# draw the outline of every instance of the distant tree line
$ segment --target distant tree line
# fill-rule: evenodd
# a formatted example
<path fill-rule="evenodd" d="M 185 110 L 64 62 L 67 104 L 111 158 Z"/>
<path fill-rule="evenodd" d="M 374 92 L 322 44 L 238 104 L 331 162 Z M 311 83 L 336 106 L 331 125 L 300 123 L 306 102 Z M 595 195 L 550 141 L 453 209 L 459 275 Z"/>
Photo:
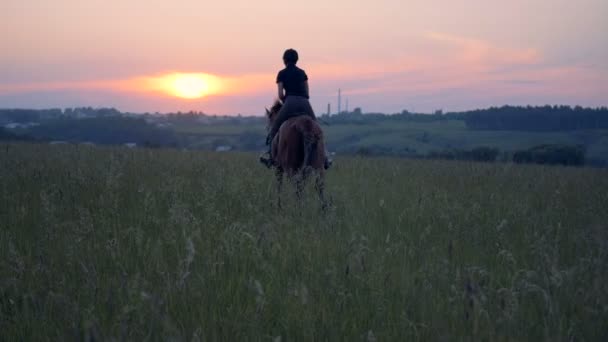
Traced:
<path fill-rule="evenodd" d="M 49 117 L 58 117 L 62 115 L 62 109 L 46 109 L 42 110 L 30 109 L 0 109 L 0 123 L 23 123 L 36 122 Z"/>
<path fill-rule="evenodd" d="M 577 166 L 581 166 L 585 164 L 585 147 L 581 145 L 541 145 L 526 150 L 516 151 L 513 155 L 513 161 L 516 163 L 531 163 L 556 165 Z"/>
<path fill-rule="evenodd" d="M 471 150 L 458 149 L 454 149 L 441 151 L 432 151 L 428 153 L 427 157 L 431 159 L 463 160 L 471 161 L 490 162 L 495 162 L 500 152 L 498 148 L 484 147 L 478 147 Z"/>
<path fill-rule="evenodd" d="M 461 112 L 451 112 L 445 113 L 440 109 L 431 114 L 412 113 L 406 110 L 396 113 L 389 114 L 369 112 L 365 114 L 360 107 L 350 111 L 332 115 L 319 115 L 322 122 L 328 124 L 371 124 L 383 121 L 427 122 L 454 120 L 464 120 L 468 128 L 486 130 L 560 131 L 582 129 L 608 129 L 608 108 L 604 107 L 596 108 L 590 108 L 563 106 L 507 106 Z M 134 116 L 128 113 L 123 113 L 113 108 L 76 107 L 76 108 L 35 110 L 31 109 L 0 109 L 0 124 L 36 122 L 63 117 L 84 118 L 116 116 Z M 170 122 L 180 123 L 229 124 L 242 125 L 263 123 L 266 119 L 262 116 L 225 116 L 207 115 L 202 112 L 189 111 L 184 113 L 180 112 L 153 116 L 163 118 Z M 151 118 L 151 114 L 145 113 L 142 117 Z"/>
<path fill-rule="evenodd" d="M 487 109 L 470 111 L 462 113 L 466 124 L 468 128 L 482 130 L 512 130 L 535 131 L 559 131 L 583 129 L 608 129 L 608 108 L 604 107 L 598 108 L 585 108 L 578 106 L 574 107 L 566 106 L 547 106 L 538 107 L 516 107 L 512 106 L 494 107 Z"/>
<path fill-rule="evenodd" d="M 0 124 L 13 123 L 26 123 L 37 122 L 65 117 L 76 118 L 103 117 L 110 116 L 119 116 L 124 114 L 114 108 L 75 107 L 62 109 L 57 108 L 47 109 L 0 109 Z"/>
<path fill-rule="evenodd" d="M 586 159 L 585 160 L 586 151 L 583 145 L 564 145 L 557 144 L 553 145 L 543 145 L 537 146 L 527 149 L 501 153 L 498 148 L 480 147 L 469 150 L 455 149 L 440 151 L 431 151 L 426 157 L 432 159 L 460 160 L 486 162 L 504 161 L 506 162 L 511 161 L 519 164 L 528 163 L 554 165 L 575 166 L 581 166 L 585 165 Z"/>
<path fill-rule="evenodd" d="M 513 162 L 519 164 L 539 164 L 573 166 L 582 166 L 588 164 L 596 166 L 604 166 L 596 161 L 586 161 L 586 149 L 581 145 L 566 145 L 556 144 L 554 145 L 543 145 L 537 146 L 527 149 L 512 151 L 501 151 L 497 148 L 484 146 L 477 147 L 469 150 L 465 149 L 456 149 L 434 150 L 424 154 L 419 153 L 414 149 L 406 148 L 396 149 L 384 146 L 380 146 L 376 145 L 359 147 L 354 151 L 343 151 L 344 154 L 353 154 L 363 156 L 394 156 L 418 159 L 432 159 L 465 161 L 486 162 Z"/>
<path fill-rule="evenodd" d="M 202 112 L 189 111 L 191 112 L 181 112 L 164 114 L 163 117 L 168 122 L 179 124 L 207 124 L 211 125 L 216 124 L 227 125 L 240 125 L 261 124 L 266 122 L 266 118 L 262 116 L 246 116 L 236 115 L 232 116 L 224 115 L 220 116 L 216 115 L 208 115 Z"/>
<path fill-rule="evenodd" d="M 452 120 L 464 120 L 464 113 L 444 113 L 440 110 L 438 110 L 433 114 L 412 113 L 406 110 L 399 113 L 394 113 L 390 114 L 369 112 L 371 113 L 364 113 L 360 108 L 356 108 L 352 111 L 347 112 L 345 111 L 338 114 L 330 115 L 325 114 L 320 116 L 322 121 L 329 124 L 367 124 L 384 121 L 426 122 L 430 122 Z"/>
<path fill-rule="evenodd" d="M 33 140 L 31 137 L 23 135 L 18 135 L 11 132 L 1 127 L 0 128 L 0 141 L 29 141 Z"/>
<path fill-rule="evenodd" d="M 175 147 L 179 145 L 178 140 L 174 132 L 170 130 L 161 129 L 153 125 L 147 123 L 143 118 L 139 118 L 118 116 L 110 116 L 106 117 L 96 117 L 77 120 L 62 118 L 45 122 L 41 125 L 30 128 L 29 133 L 34 138 L 46 140 L 57 140 L 71 142 L 90 142 L 100 144 L 116 144 L 135 143 L 139 145 Z"/>

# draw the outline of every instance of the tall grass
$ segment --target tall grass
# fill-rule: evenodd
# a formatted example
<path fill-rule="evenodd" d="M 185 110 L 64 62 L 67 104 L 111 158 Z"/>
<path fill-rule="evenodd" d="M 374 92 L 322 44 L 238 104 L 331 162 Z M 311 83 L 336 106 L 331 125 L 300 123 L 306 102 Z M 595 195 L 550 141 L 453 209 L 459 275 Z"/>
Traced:
<path fill-rule="evenodd" d="M 332 209 L 323 216 L 311 188 L 302 203 L 295 201 L 292 189 L 286 191 L 287 205 L 280 214 L 274 207 L 274 177 L 248 154 L 223 154 L 161 150 L 0 144 L 0 340 L 341 340 L 607 340 L 608 332 L 608 171 L 590 169 L 387 159 L 341 159 L 329 173 L 327 189 L 333 200 Z"/>

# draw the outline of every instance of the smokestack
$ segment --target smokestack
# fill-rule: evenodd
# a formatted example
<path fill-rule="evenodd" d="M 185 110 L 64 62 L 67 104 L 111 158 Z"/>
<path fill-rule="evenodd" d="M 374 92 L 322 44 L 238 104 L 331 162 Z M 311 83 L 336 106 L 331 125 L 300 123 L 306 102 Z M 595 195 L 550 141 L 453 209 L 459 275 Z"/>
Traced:
<path fill-rule="evenodd" d="M 348 114 L 349 110 L 349 105 L 348 98 L 346 98 L 346 111 Z"/>
<path fill-rule="evenodd" d="M 341 112 L 341 89 L 339 89 L 338 92 L 338 114 L 342 113 Z"/>
<path fill-rule="evenodd" d="M 328 116 L 331 115 L 331 106 L 329 102 L 327 105 L 327 114 Z"/>

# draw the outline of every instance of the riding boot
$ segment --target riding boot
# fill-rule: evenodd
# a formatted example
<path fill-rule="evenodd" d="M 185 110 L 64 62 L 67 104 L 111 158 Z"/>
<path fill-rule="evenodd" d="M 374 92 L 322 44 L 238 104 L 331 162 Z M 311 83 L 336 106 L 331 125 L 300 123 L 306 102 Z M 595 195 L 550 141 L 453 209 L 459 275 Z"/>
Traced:
<path fill-rule="evenodd" d="M 327 150 L 325 150 L 324 153 L 324 168 L 325 170 L 329 169 L 332 165 L 333 164 L 333 160 L 331 159 Z"/>
<path fill-rule="evenodd" d="M 271 141 L 270 135 L 269 135 L 266 140 L 266 145 L 268 146 L 268 150 L 261 155 L 259 159 L 261 163 L 268 167 L 269 169 L 273 164 L 274 162 L 272 158 L 271 149 L 271 145 L 270 141 Z"/>

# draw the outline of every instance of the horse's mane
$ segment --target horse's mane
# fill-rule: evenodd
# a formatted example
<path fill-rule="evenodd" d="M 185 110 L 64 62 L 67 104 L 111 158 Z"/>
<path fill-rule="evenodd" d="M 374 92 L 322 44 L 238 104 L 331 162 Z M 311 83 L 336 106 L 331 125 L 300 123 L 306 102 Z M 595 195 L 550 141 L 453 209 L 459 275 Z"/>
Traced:
<path fill-rule="evenodd" d="M 270 109 L 269 111 L 267 108 L 267 117 L 269 121 L 269 124 L 272 124 L 276 118 L 278 113 L 282 107 L 283 103 L 280 99 L 276 99 Z"/>
<path fill-rule="evenodd" d="M 274 113 L 279 111 L 283 105 L 283 103 L 280 99 L 276 99 L 273 104 L 270 110 L 271 113 Z"/>

